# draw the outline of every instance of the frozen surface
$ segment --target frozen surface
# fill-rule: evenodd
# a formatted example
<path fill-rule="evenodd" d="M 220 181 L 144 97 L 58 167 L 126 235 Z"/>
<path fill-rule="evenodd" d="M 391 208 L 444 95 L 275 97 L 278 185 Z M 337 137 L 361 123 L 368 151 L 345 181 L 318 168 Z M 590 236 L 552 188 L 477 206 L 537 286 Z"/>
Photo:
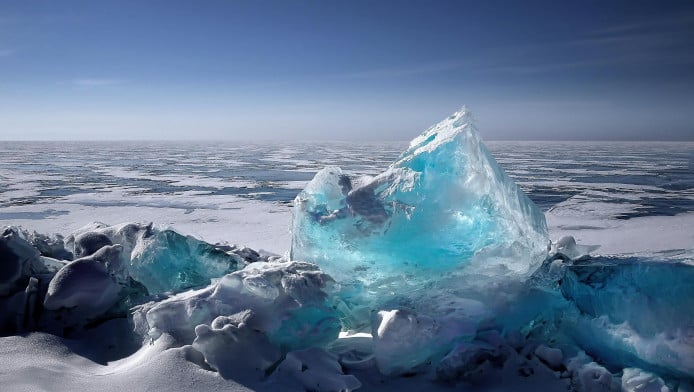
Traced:
<path fill-rule="evenodd" d="M 381 296 L 380 306 L 355 307 L 370 296 L 364 285 L 332 280 L 313 264 L 289 262 L 261 251 L 225 244 L 229 241 L 283 254 L 290 246 L 291 201 L 323 166 L 340 166 L 355 188 L 372 183 L 407 145 L 403 143 L 339 143 L 238 145 L 231 143 L 0 143 L 0 225 L 16 224 L 39 233 L 10 229 L 0 238 L 0 386 L 7 391 L 142 390 L 358 390 L 373 391 L 443 390 L 592 391 L 694 391 L 691 305 L 694 252 L 694 143 L 652 143 L 492 142 L 487 144 L 500 166 L 546 214 L 554 255 L 533 273 L 510 282 L 482 280 L 478 288 L 450 285 L 461 280 L 458 272 L 434 275 L 428 283 L 415 280 L 412 274 L 395 274 L 375 291 Z M 357 208 L 368 221 L 363 227 L 375 227 L 382 211 L 365 202 Z M 200 266 L 203 274 L 172 274 L 166 266 L 183 267 Z M 207 258 L 205 249 L 224 252 L 237 266 Z M 84 225 L 94 220 L 113 223 L 133 221 L 136 225 Z M 391 206 L 396 214 L 410 210 Z M 352 325 L 346 314 L 361 321 Z"/>
<path fill-rule="evenodd" d="M 544 215 L 502 170 L 481 142 L 470 114 L 464 109 L 429 129 L 410 143 L 410 147 L 382 173 L 374 177 L 351 178 L 336 167 L 328 167 L 320 172 L 295 199 L 291 258 L 317 263 L 340 283 L 364 287 L 356 289 L 372 294 L 371 300 L 380 301 L 395 294 L 405 295 L 429 282 L 441 281 L 441 288 L 463 286 L 475 276 L 497 280 L 509 277 L 522 278 L 529 276 L 544 260 L 549 242 Z"/>

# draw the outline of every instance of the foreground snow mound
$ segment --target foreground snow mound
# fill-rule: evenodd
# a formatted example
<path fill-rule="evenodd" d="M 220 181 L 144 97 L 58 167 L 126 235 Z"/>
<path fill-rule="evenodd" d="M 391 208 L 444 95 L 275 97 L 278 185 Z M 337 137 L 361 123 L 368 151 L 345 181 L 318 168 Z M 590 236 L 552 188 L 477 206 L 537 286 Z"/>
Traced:
<path fill-rule="evenodd" d="M 376 301 L 391 293 L 406 294 L 414 287 L 446 279 L 442 285 L 454 288 L 485 278 L 496 280 L 510 277 L 521 278 L 529 276 L 544 260 L 549 242 L 544 215 L 497 164 L 479 138 L 470 114 L 464 109 L 434 126 L 412 141 L 408 150 L 382 174 L 372 178 L 351 179 L 337 167 L 329 167 L 319 172 L 294 201 L 291 259 L 315 262 L 341 284 L 352 284 L 372 293 L 371 299 Z"/>

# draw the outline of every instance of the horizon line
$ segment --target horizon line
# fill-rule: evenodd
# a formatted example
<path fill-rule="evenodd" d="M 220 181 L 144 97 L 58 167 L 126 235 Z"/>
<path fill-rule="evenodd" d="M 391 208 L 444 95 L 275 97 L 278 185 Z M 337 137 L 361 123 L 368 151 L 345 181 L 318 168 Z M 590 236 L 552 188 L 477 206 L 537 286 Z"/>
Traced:
<path fill-rule="evenodd" d="M 215 142 L 242 143 L 267 143 L 280 142 L 284 143 L 288 142 L 293 143 L 397 143 L 399 142 L 408 143 L 413 139 L 376 139 L 370 140 L 330 139 L 262 139 L 253 140 L 251 139 L 218 138 L 205 138 L 201 139 L 0 139 L 0 143 L 14 143 L 12 142 L 23 143 L 39 142 L 49 143 L 53 142 L 58 143 L 70 142 L 99 143 L 115 142 L 116 143 L 130 143 L 143 142 L 141 143 L 164 142 L 182 143 L 189 142 L 204 142 L 211 143 Z M 694 139 L 500 139 L 492 138 L 488 139 L 482 138 L 483 142 L 525 142 L 529 143 L 536 142 L 583 142 L 590 143 L 599 142 L 606 143 L 615 142 L 660 143 L 677 142 L 694 143 Z"/>

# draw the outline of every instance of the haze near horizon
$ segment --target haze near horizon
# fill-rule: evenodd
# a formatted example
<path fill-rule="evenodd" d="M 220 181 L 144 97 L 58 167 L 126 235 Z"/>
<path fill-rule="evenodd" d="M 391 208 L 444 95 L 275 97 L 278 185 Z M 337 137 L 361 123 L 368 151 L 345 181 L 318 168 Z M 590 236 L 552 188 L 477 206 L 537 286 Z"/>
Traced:
<path fill-rule="evenodd" d="M 195 139 L 250 140 L 408 140 L 465 104 L 472 110 L 485 140 L 694 140 L 694 3 L 679 1 L 552 2 L 384 1 L 375 2 L 289 1 L 147 1 L 99 2 L 69 1 L 7 1 L 0 3 L 0 140 L 186 140 Z"/>

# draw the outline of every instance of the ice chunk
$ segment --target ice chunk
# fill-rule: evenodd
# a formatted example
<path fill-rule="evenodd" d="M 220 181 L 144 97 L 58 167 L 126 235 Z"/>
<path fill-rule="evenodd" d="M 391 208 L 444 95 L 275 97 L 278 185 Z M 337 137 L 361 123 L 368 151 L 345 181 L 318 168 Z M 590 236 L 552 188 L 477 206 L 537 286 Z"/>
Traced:
<path fill-rule="evenodd" d="M 575 239 L 571 236 L 565 236 L 560 238 L 557 242 L 552 244 L 551 251 L 557 256 L 560 254 L 574 260 L 578 260 L 586 258 L 591 253 L 600 247 L 596 245 L 581 245 L 577 244 Z"/>
<path fill-rule="evenodd" d="M 694 308 L 694 266 L 681 262 L 670 262 L 629 259 L 597 258 L 568 267 L 561 281 L 561 291 L 581 312 L 582 317 L 574 322 L 565 324 L 565 331 L 571 333 L 581 346 L 595 354 L 607 363 L 627 367 L 632 366 L 677 376 L 694 374 L 694 312 L 687 311 Z"/>
<path fill-rule="evenodd" d="M 172 230 L 153 230 L 152 235 L 139 237 L 137 242 L 130 256 L 130 275 L 136 280 L 144 284 L 151 293 L 158 293 L 166 291 L 175 291 L 191 287 L 207 285 L 211 279 L 236 270 L 238 264 L 235 258 L 212 245 L 196 239 L 190 236 L 184 236 Z"/>
<path fill-rule="evenodd" d="M 91 255 L 103 247 L 109 245 L 113 244 L 109 237 L 103 233 L 95 232 L 87 232 L 81 234 L 75 238 L 74 244 L 75 248 L 75 252 L 74 253 L 75 257 L 79 258 Z"/>
<path fill-rule="evenodd" d="M 39 256 L 39 252 L 29 244 L 18 236 L 17 232 L 7 227 L 0 238 L 0 261 L 2 263 L 0 270 L 0 296 L 5 296 L 16 290 L 20 280 L 27 275 L 28 265 L 32 259 L 37 259 Z"/>
<path fill-rule="evenodd" d="M 292 259 L 314 262 L 338 281 L 346 285 L 353 284 L 359 291 L 373 293 L 368 300 L 381 302 L 392 293 L 410 295 L 412 289 L 434 281 L 438 287 L 457 287 L 480 279 L 460 276 L 466 273 L 498 280 L 507 277 L 528 277 L 545 259 L 549 243 L 544 215 L 497 164 L 479 138 L 470 114 L 463 109 L 429 129 L 411 142 L 410 147 L 383 173 L 375 177 L 353 181 L 337 167 L 328 167 L 319 172 L 295 200 L 293 215 Z"/>
<path fill-rule="evenodd" d="M 127 274 L 146 287 L 150 295 L 171 291 L 180 291 L 184 289 L 208 285 L 212 278 L 216 278 L 236 270 L 244 259 L 235 252 L 201 241 L 190 236 L 185 236 L 169 229 L 158 229 L 151 224 L 145 225 L 132 223 L 110 226 L 94 223 L 72 234 L 67 240 L 68 248 L 72 247 L 74 254 L 80 257 L 91 254 L 103 247 L 113 244 L 123 245 L 123 263 L 127 268 Z"/>
<path fill-rule="evenodd" d="M 24 289 L 30 277 L 39 274 L 49 272 L 39 251 L 23 238 L 19 230 L 15 227 L 5 227 L 0 238 L 0 297 L 5 296 Z"/>
<path fill-rule="evenodd" d="M 118 301 L 122 287 L 114 276 L 109 272 L 109 266 L 118 265 L 120 261 L 112 262 L 120 259 L 120 246 L 106 246 L 91 256 L 75 260 L 59 270 L 50 282 L 44 302 L 44 307 L 49 310 L 56 310 L 62 308 L 74 308 L 80 319 L 90 318 L 105 312 Z"/>
<path fill-rule="evenodd" d="M 563 358 L 563 354 L 561 350 L 557 348 L 551 348 L 545 345 L 540 345 L 535 349 L 534 354 L 539 358 L 551 368 L 556 370 L 560 368 Z"/>
<path fill-rule="evenodd" d="M 579 391 L 590 391 L 603 392 L 618 391 L 619 387 L 615 383 L 613 376 L 607 369 L 595 362 L 582 351 L 575 356 L 569 359 L 565 365 L 572 378 L 573 389 Z"/>
<path fill-rule="evenodd" d="M 71 252 L 66 249 L 63 236 L 59 234 L 56 234 L 51 236 L 35 232 L 37 231 L 30 232 L 26 230 L 22 230 L 21 234 L 25 239 L 28 242 L 40 252 L 42 256 L 45 256 L 53 259 L 64 260 L 72 260 L 74 256 Z"/>
<path fill-rule="evenodd" d="M 456 345 L 440 362 L 437 366 L 436 373 L 438 378 L 444 380 L 454 380 L 458 378 L 462 378 L 477 370 L 480 365 L 488 361 L 498 361 L 502 354 L 494 347 L 486 343 L 480 342 L 461 342 Z"/>
<path fill-rule="evenodd" d="M 321 349 L 316 347 L 307 349 L 289 352 L 270 379 L 284 391 L 293 382 L 298 384 L 302 390 L 322 392 L 349 392 L 362 387 L 359 381 L 354 375 L 345 375 L 336 357 Z"/>
<path fill-rule="evenodd" d="M 37 311 L 40 307 L 39 302 L 39 291 L 38 287 L 39 283 L 38 279 L 31 277 L 24 291 L 17 292 L 10 297 L 6 298 L 0 297 L 0 335 L 7 335 L 30 330 L 34 328 L 37 317 Z"/>
<path fill-rule="evenodd" d="M 476 331 L 475 325 L 471 322 L 457 319 L 445 318 L 437 319 L 403 310 L 379 311 L 374 320 L 373 343 L 376 363 L 381 373 L 388 375 L 412 372 L 420 365 L 430 361 L 435 357 L 442 357 L 452 346 L 458 340 L 473 337 Z"/>
<path fill-rule="evenodd" d="M 214 319 L 210 326 L 204 324 L 198 325 L 195 329 L 196 338 L 193 342 L 192 346 L 203 354 L 206 363 L 219 372 L 221 376 L 228 379 L 232 378 L 238 381 L 257 381 L 264 377 L 267 370 L 281 359 L 282 354 L 279 348 L 269 342 L 265 334 L 253 326 L 253 311 L 245 311 L 228 317 L 220 316 Z"/>
<path fill-rule="evenodd" d="M 156 338 L 165 332 L 183 343 L 191 343 L 195 337 L 195 327 L 201 324 L 211 324 L 217 316 L 231 315 L 248 310 L 253 312 L 253 328 L 266 334 L 271 343 L 279 345 L 284 351 L 326 344 L 338 336 L 340 325 L 334 310 L 328 306 L 324 289 L 331 280 L 314 265 L 300 262 L 266 263 L 253 263 L 242 270 L 226 275 L 214 284 L 204 289 L 181 293 L 160 302 L 154 302 L 139 306 L 134 315 L 136 327 L 140 333 Z"/>
<path fill-rule="evenodd" d="M 669 388 L 661 378 L 654 374 L 637 368 L 626 368 L 623 370 L 622 383 L 622 391 L 627 392 L 672 392 L 672 389 Z"/>

